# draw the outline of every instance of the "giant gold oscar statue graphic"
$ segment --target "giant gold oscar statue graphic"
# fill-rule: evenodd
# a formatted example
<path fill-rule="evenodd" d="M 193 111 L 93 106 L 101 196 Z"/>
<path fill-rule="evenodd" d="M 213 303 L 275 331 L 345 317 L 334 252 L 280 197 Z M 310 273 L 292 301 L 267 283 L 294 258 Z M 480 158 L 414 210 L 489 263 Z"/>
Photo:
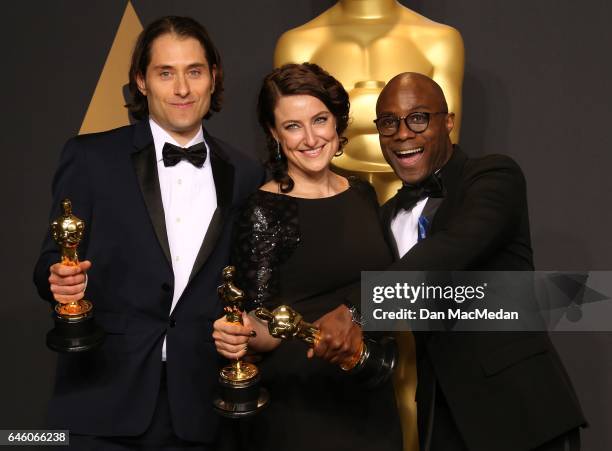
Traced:
<path fill-rule="evenodd" d="M 57 303 L 54 309 L 54 315 L 55 327 L 47 335 L 47 346 L 54 351 L 63 352 L 78 352 L 87 351 L 98 346 L 103 342 L 105 335 L 103 330 L 93 322 L 93 306 L 90 301 L 82 299 L 68 303 Z M 79 244 L 82 240 L 85 228 L 85 222 L 72 214 L 72 205 L 70 199 L 64 199 L 61 203 L 62 215 L 51 223 L 51 233 L 53 240 L 59 244 L 61 255 L 61 264 L 69 266 L 77 266 L 79 262 L 77 250 Z"/>
<path fill-rule="evenodd" d="M 394 339 L 390 337 L 385 337 L 377 341 L 372 339 L 364 339 L 357 353 L 348 360 L 340 363 L 340 367 L 347 372 L 365 387 L 372 388 L 378 386 L 388 380 L 392 373 L 397 360 L 397 347 Z M 289 306 L 282 305 L 270 311 L 263 307 L 258 307 L 255 311 L 255 315 L 260 319 L 267 322 L 270 335 L 285 340 L 295 338 L 302 340 L 313 347 L 319 338 L 320 330 L 312 324 L 305 321 L 299 313 Z"/>
<path fill-rule="evenodd" d="M 334 158 L 333 163 L 338 172 L 357 174 L 374 184 L 381 203 L 393 196 L 401 184 L 382 156 L 374 123 L 376 99 L 384 86 L 393 76 L 403 72 L 417 72 L 428 76 L 437 82 L 443 89 L 450 111 L 455 113 L 455 125 L 451 134 L 452 143 L 458 143 L 461 120 L 461 93 L 464 71 L 464 50 L 462 38 L 456 29 L 433 21 L 403 6 L 395 0 L 341 0 L 332 7 L 307 23 L 284 33 L 277 42 L 273 65 L 308 62 L 317 63 L 338 79 L 349 92 L 351 107 L 351 121 L 346 135 L 349 140 L 341 157 Z M 414 345 L 411 334 L 398 334 L 400 357 L 394 376 L 403 427 L 405 450 L 412 451 L 418 448 L 416 428 L 416 407 L 414 401 L 416 382 Z"/>
<path fill-rule="evenodd" d="M 268 392 L 259 384 L 260 380 L 259 370 L 254 364 L 238 359 L 221 369 L 219 379 L 219 394 L 213 401 L 214 406 L 218 413 L 228 418 L 239 418 L 249 416 L 256 413 L 265 407 L 269 400 Z M 223 269 L 223 284 L 218 287 L 218 293 L 221 300 L 225 302 L 226 321 L 232 323 L 243 324 L 242 318 L 244 294 L 233 282 L 236 267 L 228 266 Z"/>

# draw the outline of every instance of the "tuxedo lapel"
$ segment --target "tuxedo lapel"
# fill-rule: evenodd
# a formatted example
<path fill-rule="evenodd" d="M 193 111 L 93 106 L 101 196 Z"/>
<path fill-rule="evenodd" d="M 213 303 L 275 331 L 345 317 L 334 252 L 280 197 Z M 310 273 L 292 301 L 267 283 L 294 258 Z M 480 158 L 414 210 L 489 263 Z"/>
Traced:
<path fill-rule="evenodd" d="M 232 204 L 234 179 L 234 167 L 230 164 L 227 156 L 223 150 L 214 139 L 204 131 L 205 138 L 210 150 L 210 159 L 216 192 L 217 202 L 217 207 L 214 213 L 193 266 L 189 280 L 190 282 L 202 268 L 213 250 L 222 231 Z"/>
<path fill-rule="evenodd" d="M 455 204 L 454 200 L 459 193 L 460 188 L 459 185 L 461 174 L 467 158 L 465 154 L 457 145 L 453 145 L 453 152 L 448 162 L 440 171 L 440 175 L 446 191 L 446 195 L 433 215 L 433 219 L 430 230 L 432 234 L 445 227 L 449 220 L 453 205 Z"/>
<path fill-rule="evenodd" d="M 171 266 L 171 258 L 157 168 L 156 156 L 152 134 L 147 121 L 141 121 L 135 125 L 134 142 L 134 151 L 132 155 L 132 160 L 146 207 L 157 238 L 169 265 Z M 189 281 L 199 272 L 214 248 L 227 218 L 233 200 L 234 169 L 225 153 L 212 137 L 204 131 L 204 135 L 210 150 L 210 159 L 217 199 L 217 207 L 212 217 L 208 228 L 194 263 L 190 276 Z"/>
<path fill-rule="evenodd" d="M 440 206 L 444 202 L 444 198 L 434 198 L 430 197 L 427 201 L 421 214 L 421 216 L 426 217 L 428 224 L 432 224 L 434 218 Z"/>
<path fill-rule="evenodd" d="M 155 149 L 151 132 L 148 121 L 140 121 L 135 125 L 134 140 L 133 142 L 135 149 L 132 155 L 132 160 L 138 181 L 151 222 L 160 245 L 169 265 L 171 266 L 171 261 L 170 250 L 168 241 L 162 200 L 157 169 L 157 165 Z"/>

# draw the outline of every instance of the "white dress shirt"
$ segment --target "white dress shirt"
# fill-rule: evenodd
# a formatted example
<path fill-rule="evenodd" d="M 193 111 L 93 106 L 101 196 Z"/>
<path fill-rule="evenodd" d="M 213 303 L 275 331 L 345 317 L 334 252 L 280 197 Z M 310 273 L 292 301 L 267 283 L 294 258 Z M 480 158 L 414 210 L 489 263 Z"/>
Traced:
<path fill-rule="evenodd" d="M 182 160 L 174 166 L 166 167 L 163 162 L 162 151 L 165 143 L 178 144 L 173 138 L 152 119 L 149 119 L 155 147 L 160 188 L 174 276 L 174 289 L 170 315 L 186 287 L 196 258 L 217 205 L 216 193 L 210 160 L 210 147 L 205 143 L 208 153 L 204 165 L 199 169 L 188 161 Z M 205 141 L 201 126 L 199 131 L 187 145 L 182 147 L 188 147 Z M 166 361 L 166 337 L 162 349 L 162 360 Z"/>
<path fill-rule="evenodd" d="M 418 241 L 418 222 L 421 215 L 427 202 L 428 198 L 425 198 L 418 201 L 414 207 L 410 210 L 401 209 L 391 221 L 391 230 L 395 240 L 398 253 L 400 258 L 404 256 Z"/>

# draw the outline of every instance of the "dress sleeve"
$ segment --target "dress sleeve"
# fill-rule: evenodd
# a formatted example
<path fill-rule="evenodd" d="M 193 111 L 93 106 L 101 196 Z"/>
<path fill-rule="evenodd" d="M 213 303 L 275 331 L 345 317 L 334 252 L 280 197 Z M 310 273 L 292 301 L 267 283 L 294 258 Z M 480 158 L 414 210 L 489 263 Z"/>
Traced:
<path fill-rule="evenodd" d="M 239 216 L 235 227 L 234 244 L 232 252 L 232 261 L 237 269 L 236 280 L 239 287 L 245 291 L 246 299 L 246 309 L 250 310 L 266 303 L 278 293 L 278 267 L 289 257 L 300 241 L 297 211 L 297 206 L 294 200 L 288 196 L 276 195 L 259 191 L 248 199 L 244 209 Z"/>

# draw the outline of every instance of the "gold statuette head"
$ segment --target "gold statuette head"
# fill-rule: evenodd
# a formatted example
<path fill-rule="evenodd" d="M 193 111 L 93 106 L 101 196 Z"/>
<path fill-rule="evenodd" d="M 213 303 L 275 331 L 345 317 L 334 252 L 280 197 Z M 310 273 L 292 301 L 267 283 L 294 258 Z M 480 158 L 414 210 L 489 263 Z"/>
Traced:
<path fill-rule="evenodd" d="M 51 223 L 51 234 L 54 241 L 56 241 L 62 250 L 62 256 L 69 254 L 71 256 L 70 260 L 76 263 L 76 249 L 83 238 L 85 227 L 85 222 L 72 214 L 72 205 L 70 199 L 64 199 L 61 204 L 63 214 Z M 69 250 L 72 252 L 67 252 Z"/>

